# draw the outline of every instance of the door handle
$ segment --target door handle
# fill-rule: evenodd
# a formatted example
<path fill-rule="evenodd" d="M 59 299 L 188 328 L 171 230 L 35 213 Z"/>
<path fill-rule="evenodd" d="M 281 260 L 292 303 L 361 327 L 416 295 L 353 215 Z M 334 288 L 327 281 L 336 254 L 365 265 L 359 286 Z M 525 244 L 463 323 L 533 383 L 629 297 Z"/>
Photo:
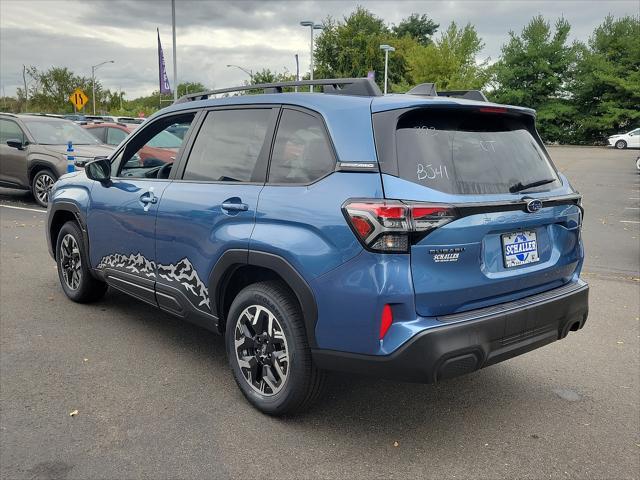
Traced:
<path fill-rule="evenodd" d="M 223 202 L 221 206 L 223 210 L 232 211 L 247 211 L 248 209 L 248 205 L 243 203 L 242 203 Z"/>
<path fill-rule="evenodd" d="M 146 193 L 144 194 L 140 197 L 140 201 L 145 204 L 156 204 L 158 200 L 156 196 L 155 197 L 151 191 L 150 194 Z"/>
<path fill-rule="evenodd" d="M 145 212 L 149 210 L 150 206 L 153 204 L 157 204 L 158 200 L 158 197 L 156 197 L 153 191 L 153 187 L 150 187 L 148 191 L 143 194 L 139 197 L 140 202 L 144 205 L 144 210 Z"/>

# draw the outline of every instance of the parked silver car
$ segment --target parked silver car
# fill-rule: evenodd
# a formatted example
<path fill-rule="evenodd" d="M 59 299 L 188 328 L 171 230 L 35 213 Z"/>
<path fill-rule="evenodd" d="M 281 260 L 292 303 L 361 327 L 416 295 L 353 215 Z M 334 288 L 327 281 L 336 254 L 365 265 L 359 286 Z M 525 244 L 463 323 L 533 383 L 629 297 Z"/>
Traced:
<path fill-rule="evenodd" d="M 112 151 L 113 147 L 101 144 L 96 138 L 71 121 L 56 117 L 44 115 L 17 115 L 0 113 L 0 186 L 31 190 L 38 205 L 47 206 L 49 192 L 57 178 L 67 172 L 67 145 L 70 140 L 73 144 L 75 160 L 85 161 L 101 156 L 108 156 Z"/>

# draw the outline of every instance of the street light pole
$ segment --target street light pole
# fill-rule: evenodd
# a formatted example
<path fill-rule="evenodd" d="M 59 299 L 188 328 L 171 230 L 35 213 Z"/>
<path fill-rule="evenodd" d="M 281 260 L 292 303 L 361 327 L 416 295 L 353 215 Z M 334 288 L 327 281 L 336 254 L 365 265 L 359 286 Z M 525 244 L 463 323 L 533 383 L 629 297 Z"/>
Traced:
<path fill-rule="evenodd" d="M 114 63 L 114 60 L 109 60 L 111 61 L 106 61 L 91 67 L 92 85 L 92 97 L 93 115 L 97 114 L 96 113 L 95 91 L 95 70 L 96 70 L 101 66 L 108 63 Z"/>
<path fill-rule="evenodd" d="M 384 82 L 384 92 L 385 96 L 387 94 L 388 86 L 388 56 L 389 52 L 391 52 L 395 51 L 395 48 L 389 45 L 383 44 L 384 45 L 380 45 L 380 49 L 384 50 L 385 52 L 385 59 Z"/>
<path fill-rule="evenodd" d="M 250 82 L 253 83 L 253 75 L 252 70 L 249 69 L 249 70 L 240 66 L 232 64 L 227 64 L 226 67 L 231 68 L 229 67 L 234 67 L 239 69 L 250 76 Z"/>
<path fill-rule="evenodd" d="M 303 21 L 299 24 L 306 27 L 306 26 L 310 27 L 310 80 L 314 80 L 314 62 L 313 58 L 314 50 L 314 30 L 318 29 L 322 29 L 324 28 L 321 24 L 317 24 L 312 21 Z M 310 92 L 313 92 L 313 85 L 310 85 Z"/>

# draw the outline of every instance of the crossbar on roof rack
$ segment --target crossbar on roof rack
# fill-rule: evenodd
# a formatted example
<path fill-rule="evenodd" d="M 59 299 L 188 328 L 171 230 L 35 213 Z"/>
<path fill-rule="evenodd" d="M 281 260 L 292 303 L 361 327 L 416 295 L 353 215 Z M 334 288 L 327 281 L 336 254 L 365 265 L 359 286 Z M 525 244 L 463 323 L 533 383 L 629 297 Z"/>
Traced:
<path fill-rule="evenodd" d="M 252 90 L 262 90 L 266 93 L 282 93 L 283 89 L 288 87 L 311 86 L 326 86 L 325 93 L 359 96 L 381 96 L 382 94 L 380 90 L 373 80 L 368 78 L 343 78 L 341 79 L 329 79 L 309 80 L 269 83 L 248 85 L 198 92 L 180 97 L 175 103 L 177 104 L 191 101 L 208 99 L 210 95 L 238 92 Z"/>

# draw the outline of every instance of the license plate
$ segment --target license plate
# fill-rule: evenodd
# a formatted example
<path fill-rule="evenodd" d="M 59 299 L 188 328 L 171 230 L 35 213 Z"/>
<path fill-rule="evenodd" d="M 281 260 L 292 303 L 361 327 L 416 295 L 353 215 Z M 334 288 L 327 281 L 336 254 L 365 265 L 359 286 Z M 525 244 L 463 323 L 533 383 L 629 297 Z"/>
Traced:
<path fill-rule="evenodd" d="M 537 262 L 539 261 L 537 245 L 537 237 L 535 231 L 521 231 L 512 233 L 504 234 L 502 236 L 503 255 L 506 268 L 514 267 Z"/>

